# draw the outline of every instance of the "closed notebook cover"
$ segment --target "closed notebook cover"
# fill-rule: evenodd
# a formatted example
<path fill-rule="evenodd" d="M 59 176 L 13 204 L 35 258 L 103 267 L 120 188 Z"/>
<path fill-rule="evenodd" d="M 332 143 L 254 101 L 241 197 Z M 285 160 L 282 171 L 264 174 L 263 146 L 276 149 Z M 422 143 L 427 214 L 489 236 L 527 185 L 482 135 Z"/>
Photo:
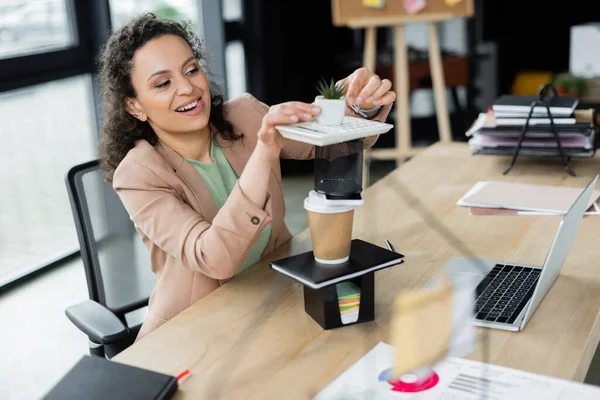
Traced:
<path fill-rule="evenodd" d="M 494 112 L 489 112 L 485 113 L 480 113 L 478 117 L 467 131 L 465 136 L 471 136 L 482 133 L 503 135 L 520 136 L 524 124 L 512 125 L 498 125 L 496 116 Z M 596 113 L 594 109 L 587 109 L 583 110 L 576 110 L 572 113 L 576 123 L 568 124 L 555 123 L 555 127 L 559 136 L 568 135 L 583 135 L 588 136 L 595 132 L 597 128 L 596 119 Z M 529 124 L 527 131 L 527 137 L 542 134 L 550 137 L 554 137 L 550 124 Z M 539 121 L 539 118 L 534 119 Z"/>
<path fill-rule="evenodd" d="M 312 252 L 308 252 L 272 262 L 270 267 L 314 289 L 320 288 L 331 284 L 341 282 L 376 270 L 385 268 L 402 263 L 403 255 L 355 238 L 351 244 L 350 260 L 338 265 L 327 265 L 321 264 L 316 261 Z"/>
<path fill-rule="evenodd" d="M 522 148 L 518 154 L 522 156 L 543 157 L 556 157 L 560 156 L 558 149 L 540 149 Z M 507 156 L 512 157 L 515 152 L 514 148 L 507 149 L 493 148 L 474 148 L 474 154 Z M 563 149 L 564 155 L 568 157 L 585 158 L 592 158 L 595 154 L 595 149 Z"/>
<path fill-rule="evenodd" d="M 538 100 L 538 96 L 505 95 L 503 95 L 496 99 L 493 104 L 492 107 L 494 111 L 511 111 L 522 110 L 527 111 L 530 109 L 532 102 Z M 552 114 L 561 115 L 570 115 L 579 103 L 578 97 L 559 96 L 545 97 Z M 546 107 L 540 106 L 535 106 L 534 111 L 541 114 L 547 113 Z"/>
<path fill-rule="evenodd" d="M 505 182 L 488 181 L 483 184 L 478 184 L 479 188 L 468 194 L 459 201 L 459 205 L 479 207 L 504 208 L 528 211 L 536 211 L 560 213 L 566 213 L 574 202 L 579 196 L 584 188 L 570 187 L 563 187 L 546 185 L 524 184 Z M 588 207 L 598 200 L 600 195 L 600 191 L 596 190 L 592 195 L 589 202 Z"/>
<path fill-rule="evenodd" d="M 86 355 L 50 390 L 44 398 L 46 400 L 83 400 L 103 400 L 107 399 L 116 400 L 156 400 L 171 399 L 178 389 L 177 381 L 175 377 L 152 371 L 115 362 L 99 357 Z"/>

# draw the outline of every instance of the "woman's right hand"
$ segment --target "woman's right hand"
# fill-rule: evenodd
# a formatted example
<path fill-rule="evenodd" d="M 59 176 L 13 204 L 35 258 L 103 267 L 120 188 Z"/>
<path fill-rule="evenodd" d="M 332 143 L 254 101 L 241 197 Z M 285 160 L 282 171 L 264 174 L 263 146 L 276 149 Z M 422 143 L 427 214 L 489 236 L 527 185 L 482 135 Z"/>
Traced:
<path fill-rule="evenodd" d="M 256 150 L 260 152 L 261 158 L 269 162 L 273 162 L 279 158 L 280 152 L 284 146 L 286 140 L 275 128 L 276 125 L 286 125 L 313 120 L 322 111 L 317 105 L 293 101 L 271 106 L 268 112 L 263 118 L 261 127 L 258 133 L 258 142 Z"/>

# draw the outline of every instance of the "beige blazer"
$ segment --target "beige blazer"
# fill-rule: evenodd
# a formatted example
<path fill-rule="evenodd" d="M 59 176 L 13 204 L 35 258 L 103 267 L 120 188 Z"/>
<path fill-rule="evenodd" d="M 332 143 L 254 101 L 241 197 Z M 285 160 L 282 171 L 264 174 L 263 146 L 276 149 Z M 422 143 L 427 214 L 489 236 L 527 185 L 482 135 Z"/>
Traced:
<path fill-rule="evenodd" d="M 237 183 L 223 207 L 218 210 L 209 191 L 200 175 L 181 155 L 161 142 L 154 146 L 140 139 L 118 166 L 113 177 L 113 186 L 120 197 L 143 242 L 150 251 L 151 267 L 158 280 L 150 297 L 149 312 L 136 339 L 139 340 L 220 286 L 224 280 L 232 277 L 242 264 L 264 226 L 270 223 L 272 231 L 263 256 L 290 239 L 291 235 L 284 223 L 285 209 L 279 161 L 273 164 L 269 181 L 267 199 L 264 207 L 258 207 L 247 198 Z M 243 135 L 243 139 L 231 142 L 216 137 L 226 158 L 239 176 L 242 172 L 257 142 L 257 133 L 269 108 L 248 93 L 225 103 L 226 118 L 232 123 L 235 132 Z M 281 158 L 306 159 L 314 157 L 314 145 L 291 141 L 281 152 Z M 381 110 L 376 119 L 384 122 L 392 105 Z M 378 137 L 367 138 L 367 144 L 372 145 Z"/>

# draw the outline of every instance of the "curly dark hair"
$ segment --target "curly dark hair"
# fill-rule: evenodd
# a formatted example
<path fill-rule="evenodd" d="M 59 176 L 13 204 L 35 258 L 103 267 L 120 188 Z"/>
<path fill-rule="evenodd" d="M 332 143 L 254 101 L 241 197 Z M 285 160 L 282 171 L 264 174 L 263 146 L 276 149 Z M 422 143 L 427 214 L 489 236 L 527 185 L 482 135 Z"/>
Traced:
<path fill-rule="evenodd" d="M 137 96 L 131 82 L 132 60 L 135 52 L 151 40 L 166 35 L 177 35 L 188 43 L 197 59 L 203 63 L 203 69 L 207 70 L 200 40 L 196 34 L 192 31 L 188 22 L 180 22 L 168 19 L 160 19 L 152 13 L 146 13 L 134 19 L 129 23 L 113 33 L 102 48 L 98 58 L 100 69 L 100 82 L 102 90 L 104 118 L 103 134 L 100 144 L 100 162 L 106 181 L 111 183 L 115 170 L 126 155 L 135 145 L 136 140 L 144 139 L 152 145 L 157 144 L 159 138 L 147 122 L 142 122 L 128 113 L 125 107 L 125 98 Z M 226 120 L 223 104 L 224 100 L 215 84 L 211 81 L 211 108 L 209 120 L 212 128 L 222 137 L 227 140 L 238 140 L 242 135 L 236 135 L 230 122 Z"/>

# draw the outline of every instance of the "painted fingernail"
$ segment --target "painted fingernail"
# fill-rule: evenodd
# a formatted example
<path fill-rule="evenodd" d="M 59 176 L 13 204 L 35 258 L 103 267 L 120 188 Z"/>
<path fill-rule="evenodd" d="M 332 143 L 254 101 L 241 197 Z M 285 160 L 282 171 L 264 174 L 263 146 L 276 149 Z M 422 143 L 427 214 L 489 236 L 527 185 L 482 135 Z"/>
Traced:
<path fill-rule="evenodd" d="M 298 120 L 298 116 L 296 115 L 292 115 L 291 114 L 290 119 L 293 122 L 297 122 Z"/>
<path fill-rule="evenodd" d="M 357 97 L 355 103 L 358 105 L 360 105 L 362 102 L 363 101 L 361 97 Z"/>
<path fill-rule="evenodd" d="M 304 113 L 303 115 L 305 119 L 309 119 L 312 118 L 312 115 L 308 113 Z"/>
<path fill-rule="evenodd" d="M 321 112 L 321 108 L 318 106 L 313 106 L 311 110 L 313 114 L 319 114 Z"/>

